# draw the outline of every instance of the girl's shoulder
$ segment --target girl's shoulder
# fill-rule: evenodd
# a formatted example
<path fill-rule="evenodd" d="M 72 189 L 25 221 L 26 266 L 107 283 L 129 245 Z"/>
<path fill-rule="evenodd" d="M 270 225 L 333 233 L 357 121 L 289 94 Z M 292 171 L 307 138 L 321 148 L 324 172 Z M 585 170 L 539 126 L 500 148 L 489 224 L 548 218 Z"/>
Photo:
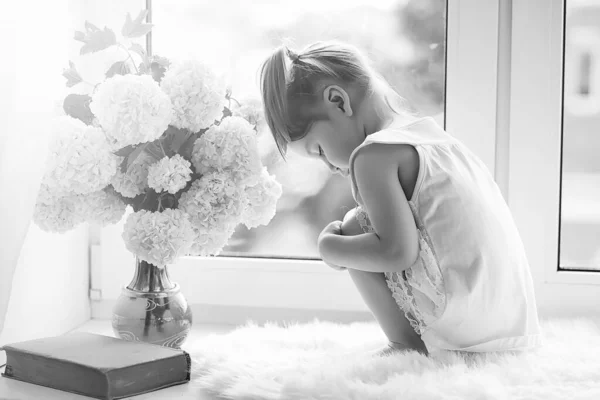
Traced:
<path fill-rule="evenodd" d="M 380 159 L 390 163 L 396 163 L 397 161 L 406 159 L 418 154 L 414 147 L 408 143 L 370 142 L 364 144 L 358 148 L 354 155 L 354 158 L 359 157 L 369 160 Z"/>
<path fill-rule="evenodd" d="M 418 167 L 418 151 L 414 148 L 425 143 L 442 142 L 448 140 L 447 135 L 431 117 L 423 117 L 408 123 L 402 123 L 399 121 L 394 121 L 386 127 L 367 136 L 363 142 L 354 150 L 350 157 L 350 165 L 359 154 L 363 157 L 374 159 L 379 158 L 385 159 L 392 163 L 408 163 L 407 167 L 416 162 Z"/>
<path fill-rule="evenodd" d="M 389 184 L 400 184 L 407 199 L 411 199 L 418 178 L 420 167 L 420 158 L 418 152 L 415 147 L 409 144 L 396 143 L 392 144 L 388 143 L 379 143 L 375 142 L 364 146 L 355 156 L 351 163 L 350 173 L 354 182 L 357 180 L 356 176 L 364 175 L 371 176 L 374 174 L 388 174 L 390 178 Z M 357 163 L 356 159 L 360 159 Z"/>

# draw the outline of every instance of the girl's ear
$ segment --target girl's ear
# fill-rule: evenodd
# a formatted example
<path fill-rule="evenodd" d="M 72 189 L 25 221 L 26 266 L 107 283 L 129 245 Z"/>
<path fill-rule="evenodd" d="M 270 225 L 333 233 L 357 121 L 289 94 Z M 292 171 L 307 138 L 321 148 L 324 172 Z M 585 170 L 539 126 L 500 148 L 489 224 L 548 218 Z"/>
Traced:
<path fill-rule="evenodd" d="M 348 94 L 344 89 L 339 86 L 335 85 L 330 85 L 325 88 L 323 92 L 323 100 L 328 110 L 338 110 L 343 112 L 346 116 L 350 117 L 354 114 L 351 105 L 350 98 Z"/>

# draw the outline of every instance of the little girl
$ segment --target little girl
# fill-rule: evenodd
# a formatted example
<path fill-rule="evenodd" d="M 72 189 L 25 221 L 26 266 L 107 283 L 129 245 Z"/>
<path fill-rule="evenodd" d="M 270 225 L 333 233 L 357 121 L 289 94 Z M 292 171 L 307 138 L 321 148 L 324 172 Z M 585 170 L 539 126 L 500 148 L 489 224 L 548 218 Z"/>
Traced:
<path fill-rule="evenodd" d="M 346 215 L 343 222 L 336 220 L 323 229 L 318 241 L 319 252 L 325 263 L 334 268 L 348 271 L 358 290 L 389 340 L 389 347 L 383 353 L 411 349 L 426 353 L 438 350 L 481 352 L 527 350 L 540 344 L 540 332 L 531 274 L 522 243 L 506 202 L 485 165 L 459 141 L 448 134 L 430 117 L 420 118 L 393 104 L 393 100 L 401 99 L 371 67 L 356 48 L 339 42 L 318 42 L 297 54 L 284 46 L 276 50 L 261 69 L 261 88 L 267 122 L 282 155 L 289 149 L 305 156 L 319 158 L 334 172 L 350 177 L 353 195 L 358 206 Z"/>

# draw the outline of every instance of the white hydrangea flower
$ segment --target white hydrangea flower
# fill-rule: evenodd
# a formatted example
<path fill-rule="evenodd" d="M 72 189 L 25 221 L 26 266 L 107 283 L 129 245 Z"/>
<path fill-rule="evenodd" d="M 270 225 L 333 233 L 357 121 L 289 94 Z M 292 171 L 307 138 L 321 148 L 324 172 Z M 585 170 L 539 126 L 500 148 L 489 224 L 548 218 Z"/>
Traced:
<path fill-rule="evenodd" d="M 193 182 L 191 188 L 180 196 L 178 208 L 188 214 L 195 229 L 196 239 L 194 246 L 195 255 L 203 255 L 218 254 L 240 222 L 245 203 L 245 197 L 244 189 L 233 180 L 229 174 L 220 172 L 213 172 L 205 175 Z"/>
<path fill-rule="evenodd" d="M 234 101 L 232 104 L 232 115 L 243 118 L 251 124 L 252 126 L 257 127 L 262 126 L 265 122 L 262 103 L 259 99 L 255 98 L 246 98 L 244 99 L 240 99 L 239 104 Z"/>
<path fill-rule="evenodd" d="M 116 75 L 101 83 L 92 97 L 90 108 L 106 133 L 109 144 L 113 150 L 145 142 L 151 142 L 159 138 L 166 130 L 173 116 L 172 106 L 168 96 L 163 92 L 153 78 L 148 75 L 129 75 Z"/>
<path fill-rule="evenodd" d="M 172 66 L 165 74 L 160 84 L 162 89 L 169 97 L 173 106 L 174 118 L 171 124 L 179 129 L 188 129 L 193 132 L 197 132 L 211 125 L 222 117 L 225 101 L 226 88 L 224 84 L 213 72 L 209 67 L 196 60 L 188 60 Z"/>
<path fill-rule="evenodd" d="M 78 212 L 85 221 L 95 223 L 104 226 L 117 223 L 121 220 L 126 210 L 126 204 L 111 190 L 105 189 L 88 194 L 77 196 L 77 202 Z"/>
<path fill-rule="evenodd" d="M 109 147 L 104 134 L 101 129 L 89 126 L 77 119 L 67 116 L 63 116 L 56 119 L 53 124 L 53 138 L 49 146 L 49 153 L 46 163 L 46 170 L 43 180 L 44 185 L 48 186 L 53 192 L 65 195 L 70 194 L 84 194 L 99 190 L 107 185 L 115 174 L 121 157 L 112 154 Z"/>
<path fill-rule="evenodd" d="M 167 209 L 160 212 L 154 212 L 143 210 L 130 214 L 127 218 L 122 236 L 127 249 L 141 259 L 145 261 L 160 267 L 175 263 L 179 257 L 188 254 L 195 237 L 195 233 L 188 217 L 183 211 L 175 209 Z"/>
<path fill-rule="evenodd" d="M 263 225 L 267 226 L 276 213 L 277 202 L 282 194 L 282 185 L 276 180 L 274 176 L 269 175 L 267 170 L 264 166 L 258 182 L 256 185 L 246 187 L 245 191 L 247 202 L 242 218 L 245 225 L 249 228 L 254 228 Z"/>
<path fill-rule="evenodd" d="M 148 174 L 149 168 L 156 160 L 152 156 L 145 152 L 142 152 L 130 166 L 126 172 L 117 171 L 111 182 L 115 190 L 125 197 L 133 198 L 140 194 L 144 193 L 148 186 Z"/>
<path fill-rule="evenodd" d="M 51 188 L 42 182 L 39 189 L 36 202 L 44 204 L 51 204 L 55 202 L 58 197 L 64 196 L 65 195 L 55 189 Z"/>
<path fill-rule="evenodd" d="M 231 226 L 221 231 L 213 232 L 209 232 L 205 229 L 198 229 L 194 227 L 195 237 L 194 241 L 189 251 L 189 255 L 194 256 L 200 256 L 204 257 L 211 256 L 218 256 L 227 244 L 229 240 L 233 235 L 236 227 Z"/>
<path fill-rule="evenodd" d="M 158 193 L 165 191 L 174 194 L 185 187 L 187 183 L 191 178 L 192 171 L 191 168 L 191 163 L 178 154 L 177 154 L 170 158 L 166 157 L 151 165 L 148 170 L 148 176 L 147 178 L 149 187 L 153 188 Z"/>
<path fill-rule="evenodd" d="M 262 167 L 256 134 L 249 122 L 240 117 L 226 117 L 220 125 L 211 127 L 195 141 L 192 156 L 192 162 L 197 173 L 203 174 L 213 171 L 228 171 L 236 181 L 243 185 L 251 185 L 256 183 L 261 172 Z"/>
<path fill-rule="evenodd" d="M 34 223 L 43 230 L 47 232 L 64 233 L 74 228 L 84 222 L 78 210 L 77 203 L 77 195 L 61 196 L 54 195 L 49 187 L 42 185 L 38 194 L 37 200 L 34 211 L 33 218 Z"/>
<path fill-rule="evenodd" d="M 38 193 L 34 216 L 34 222 L 44 231 L 64 233 L 85 222 L 97 223 L 103 226 L 119 222 L 126 210 L 126 204 L 112 191 L 105 189 L 81 195 L 70 194 L 65 196 L 54 191 L 46 185 L 42 184 Z"/>

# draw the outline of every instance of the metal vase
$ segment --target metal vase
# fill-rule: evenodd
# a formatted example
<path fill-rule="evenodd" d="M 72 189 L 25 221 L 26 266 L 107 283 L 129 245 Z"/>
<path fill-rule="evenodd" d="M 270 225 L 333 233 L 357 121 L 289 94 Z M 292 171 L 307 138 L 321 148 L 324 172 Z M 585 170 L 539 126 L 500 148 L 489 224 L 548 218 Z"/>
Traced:
<path fill-rule="evenodd" d="M 129 341 L 139 341 L 174 348 L 180 348 L 190 333 L 192 325 L 192 312 L 177 283 L 171 282 L 167 267 L 161 268 L 136 258 L 135 274 L 130 284 L 122 289 L 121 295 L 113 309 L 112 327 L 116 336 Z"/>

